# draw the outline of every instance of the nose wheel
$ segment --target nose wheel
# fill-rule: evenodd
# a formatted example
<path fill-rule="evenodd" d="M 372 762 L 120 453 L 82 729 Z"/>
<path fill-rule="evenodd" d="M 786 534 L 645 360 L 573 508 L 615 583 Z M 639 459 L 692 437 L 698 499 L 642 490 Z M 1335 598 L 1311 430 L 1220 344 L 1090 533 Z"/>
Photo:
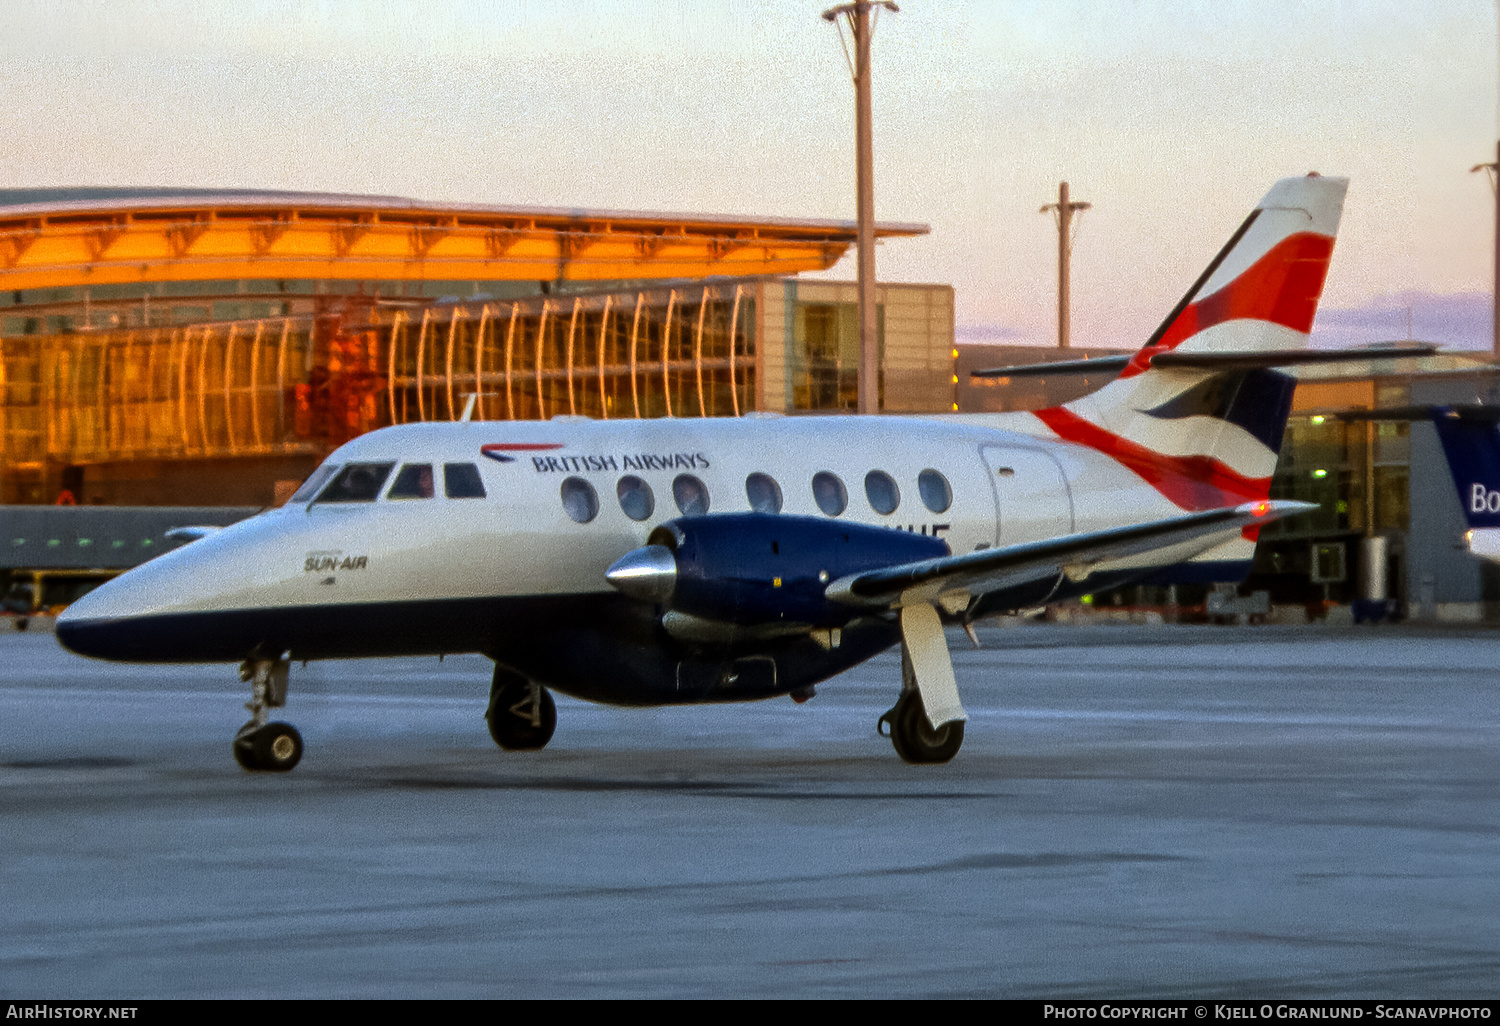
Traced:
<path fill-rule="evenodd" d="M 555 702 L 545 687 L 497 665 L 493 681 L 489 705 L 485 715 L 492 738 L 500 748 L 511 751 L 538 750 L 544 747 L 552 737 L 556 724 Z"/>
<path fill-rule="evenodd" d="M 285 706 L 289 665 L 287 660 L 251 659 L 241 666 L 241 679 L 251 683 L 251 700 L 246 706 L 252 717 L 235 735 L 232 744 L 233 757 L 245 770 L 283 772 L 290 770 L 299 762 L 303 752 L 303 743 L 299 732 L 289 724 L 281 722 L 269 722 L 269 709 Z"/>

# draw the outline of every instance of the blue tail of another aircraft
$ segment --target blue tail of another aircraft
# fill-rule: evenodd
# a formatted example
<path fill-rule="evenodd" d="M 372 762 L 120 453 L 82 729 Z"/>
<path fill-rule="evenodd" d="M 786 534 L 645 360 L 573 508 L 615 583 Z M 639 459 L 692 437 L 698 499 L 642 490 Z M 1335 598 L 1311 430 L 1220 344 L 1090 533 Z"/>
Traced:
<path fill-rule="evenodd" d="M 1500 427 L 1497 423 L 1500 408 L 1493 408 L 1478 416 L 1449 407 L 1438 407 L 1432 411 L 1432 418 L 1445 453 L 1470 528 L 1500 528 Z"/>

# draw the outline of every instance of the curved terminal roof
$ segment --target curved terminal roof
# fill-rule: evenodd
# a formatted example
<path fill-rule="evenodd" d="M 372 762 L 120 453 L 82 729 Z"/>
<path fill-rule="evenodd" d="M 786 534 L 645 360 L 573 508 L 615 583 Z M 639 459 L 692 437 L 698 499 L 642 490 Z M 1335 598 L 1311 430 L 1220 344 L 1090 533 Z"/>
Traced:
<path fill-rule="evenodd" d="M 81 188 L 0 190 L 0 290 L 179 280 L 263 279 L 603 281 L 788 274 L 830 268 L 856 240 L 856 223 L 845 221 L 440 203 L 396 197 L 248 190 Z M 917 236 L 930 231 L 924 224 L 879 223 L 877 237 Z"/>

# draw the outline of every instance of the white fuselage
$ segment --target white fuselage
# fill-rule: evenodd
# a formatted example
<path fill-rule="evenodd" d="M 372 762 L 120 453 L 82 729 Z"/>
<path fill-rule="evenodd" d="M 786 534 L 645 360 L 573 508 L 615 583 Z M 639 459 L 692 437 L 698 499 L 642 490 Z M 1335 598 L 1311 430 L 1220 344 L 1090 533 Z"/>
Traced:
<path fill-rule="evenodd" d="M 620 555 L 642 544 L 655 524 L 682 515 L 673 500 L 673 479 L 691 473 L 707 486 L 710 512 L 749 511 L 745 479 L 754 472 L 770 475 L 780 486 L 783 513 L 822 517 L 811 486 L 814 474 L 831 471 L 843 482 L 849 500 L 840 520 L 939 535 L 957 552 L 1142 521 L 1179 512 L 1155 490 L 1106 456 L 1082 446 L 1021 435 L 969 419 L 814 417 L 755 417 L 732 420 L 489 422 L 415 424 L 378 430 L 347 443 L 329 456 L 328 463 L 433 464 L 440 479 L 431 498 L 289 504 L 266 512 L 154 560 L 82 599 L 68 615 L 91 619 L 178 613 L 504 596 L 563 595 L 610 591 L 603 572 Z M 596 490 L 599 510 L 591 523 L 576 523 L 565 512 L 559 488 L 567 478 L 582 478 Z M 445 462 L 476 465 L 487 493 L 484 498 L 446 498 L 440 476 Z M 615 497 L 619 480 L 629 474 L 644 480 L 654 496 L 654 511 L 642 521 L 629 518 Z M 876 512 L 866 497 L 865 478 L 872 470 L 890 474 L 899 488 L 899 505 L 889 515 Z M 926 507 L 919 492 L 918 475 L 936 469 L 951 484 L 952 504 L 940 513 Z M 482 444 L 559 445 L 558 449 L 513 451 L 507 464 L 480 455 Z"/>

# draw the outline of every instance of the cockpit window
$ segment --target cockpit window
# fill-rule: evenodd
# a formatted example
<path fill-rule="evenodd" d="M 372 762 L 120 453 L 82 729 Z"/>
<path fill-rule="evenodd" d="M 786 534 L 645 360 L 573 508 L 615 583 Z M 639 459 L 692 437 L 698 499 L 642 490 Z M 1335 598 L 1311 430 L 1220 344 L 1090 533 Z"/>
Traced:
<path fill-rule="evenodd" d="M 434 497 L 434 479 L 431 464 L 407 464 L 402 466 L 387 496 L 390 499 L 425 499 Z"/>
<path fill-rule="evenodd" d="M 486 493 L 477 466 L 472 463 L 446 463 L 444 467 L 445 493 L 449 499 L 486 498 Z"/>
<path fill-rule="evenodd" d="M 353 463 L 346 465 L 318 495 L 316 504 L 347 502 L 367 502 L 375 500 L 395 464 L 391 462 L 375 463 Z"/>
<path fill-rule="evenodd" d="M 287 504 L 306 504 L 317 491 L 339 468 L 339 464 L 325 463 L 316 468 L 312 473 L 287 501 Z"/>

